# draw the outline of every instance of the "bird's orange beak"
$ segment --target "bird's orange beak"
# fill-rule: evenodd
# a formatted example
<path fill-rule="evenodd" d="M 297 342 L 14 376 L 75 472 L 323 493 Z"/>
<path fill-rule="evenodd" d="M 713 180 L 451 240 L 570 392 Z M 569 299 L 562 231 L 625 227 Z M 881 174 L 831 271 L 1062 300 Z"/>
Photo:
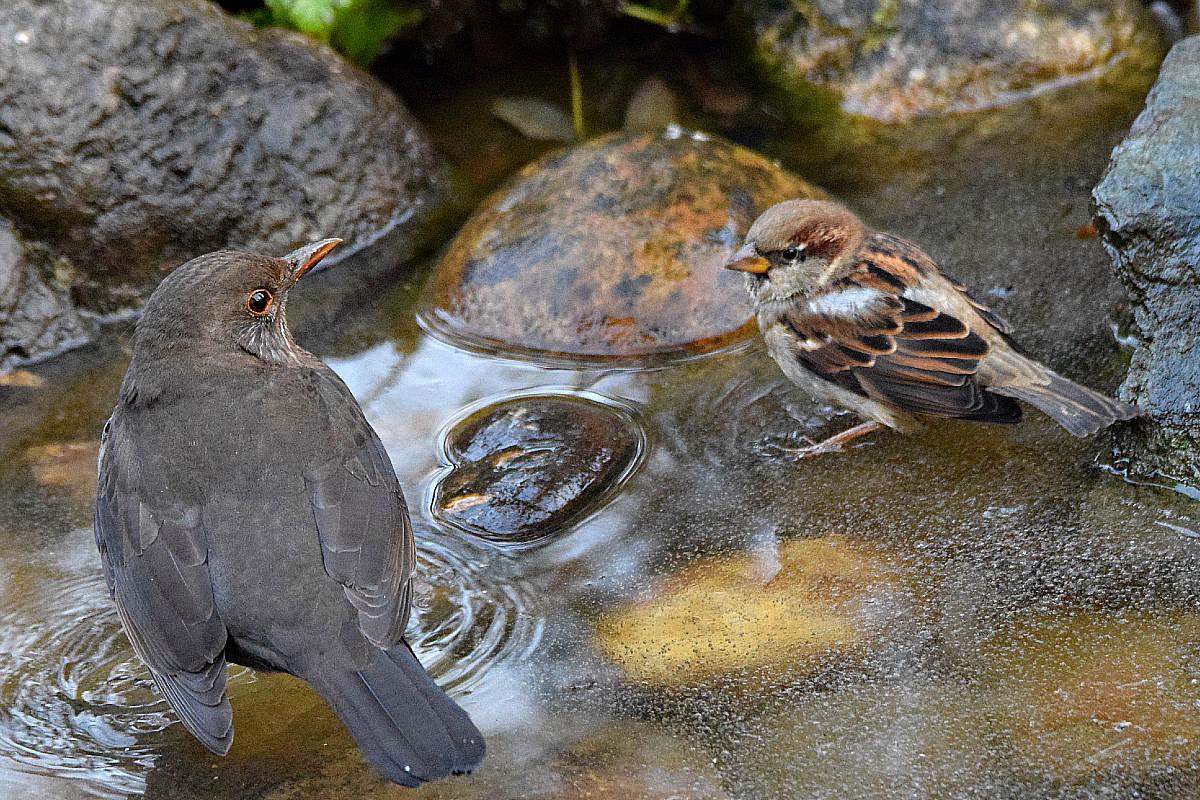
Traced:
<path fill-rule="evenodd" d="M 724 266 L 728 269 L 740 271 L 752 274 L 765 274 L 770 268 L 770 262 L 758 254 L 753 243 L 747 242 L 735 253 L 728 259 Z"/>
<path fill-rule="evenodd" d="M 292 272 L 290 283 L 293 284 L 320 262 L 327 254 L 343 241 L 339 238 L 325 239 L 303 246 L 283 257 L 283 260 L 292 265 Z"/>

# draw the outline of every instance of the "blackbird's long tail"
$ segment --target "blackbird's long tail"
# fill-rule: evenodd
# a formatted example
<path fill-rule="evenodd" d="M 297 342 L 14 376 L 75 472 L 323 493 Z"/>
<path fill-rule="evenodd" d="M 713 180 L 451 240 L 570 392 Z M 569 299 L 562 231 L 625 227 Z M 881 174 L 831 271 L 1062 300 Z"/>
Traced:
<path fill-rule="evenodd" d="M 372 666 L 360 671 L 319 668 L 303 676 L 326 701 L 349 730 L 364 755 L 376 770 L 395 783 L 410 787 L 451 775 L 469 772 L 479 764 L 486 752 L 483 737 L 465 712 L 450 699 L 428 676 L 405 642 L 387 651 L 381 651 Z"/>
<path fill-rule="evenodd" d="M 1023 383 L 1006 386 L 988 386 L 990 392 L 1016 398 L 1034 405 L 1052 418 L 1070 433 L 1078 437 L 1087 436 L 1120 420 L 1130 419 L 1143 413 L 1140 409 L 1118 400 L 1106 397 L 1059 375 L 1039 364 L 1040 370 L 1045 375 L 1046 383 Z"/>

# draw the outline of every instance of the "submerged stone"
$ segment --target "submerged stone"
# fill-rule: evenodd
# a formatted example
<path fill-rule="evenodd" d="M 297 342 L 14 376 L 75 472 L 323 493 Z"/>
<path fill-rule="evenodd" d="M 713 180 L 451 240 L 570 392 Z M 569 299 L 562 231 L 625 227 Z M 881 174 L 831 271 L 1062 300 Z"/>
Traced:
<path fill-rule="evenodd" d="M 733 19 L 741 26 L 766 77 L 804 105 L 822 95 L 832 98 L 846 113 L 891 122 L 927 115 L 984 109 L 1026 99 L 1033 93 L 1099 77 L 1120 62 L 1154 63 L 1161 47 L 1152 19 L 1138 0 L 1057 0 L 1031 3 L 1024 0 L 935 0 L 883 0 L 865 3 L 848 0 L 812 0 L 808 2 L 773 1 L 765 3 L 742 2 Z"/>
<path fill-rule="evenodd" d="M 740 276 L 722 268 L 759 212 L 777 202 L 794 197 L 821 197 L 820 191 L 759 155 L 726 141 L 672 127 L 664 135 L 608 136 L 551 155 L 527 167 L 481 204 L 454 240 L 428 288 L 422 316 L 435 331 L 477 344 L 510 351 L 598 358 L 641 356 L 666 352 L 705 352 L 731 343 L 756 332 Z"/>
<path fill-rule="evenodd" d="M 509 400 L 487 407 L 456 424 L 447 437 L 445 447 L 453 467 L 435 486 L 434 513 L 446 522 L 493 540 L 512 543 L 527 543 L 544 537 L 578 520 L 630 473 L 641 451 L 641 433 L 631 416 L 606 405 L 566 396 L 535 396 Z"/>
<path fill-rule="evenodd" d="M 898 579 L 886 561 L 842 538 L 789 540 L 772 553 L 715 556 L 702 559 L 665 580 L 650 598 L 608 614 L 598 625 L 599 645 L 633 681 L 672 689 L 706 683 L 728 676 L 743 676 L 758 683 L 775 684 L 810 675 L 826 664 L 841 663 L 862 654 L 867 644 L 896 614 L 886 612 L 898 597 Z"/>
<path fill-rule="evenodd" d="M 78 498 L 89 503 L 95 500 L 96 468 L 99 451 L 99 441 L 82 441 L 33 446 L 26 450 L 25 455 L 38 485 L 47 489 L 68 489 Z"/>
<path fill-rule="evenodd" d="M 1200 482 L 1200 351 L 1200 229 L 1200 141 L 1195 134 L 1200 125 L 1200 39 L 1200 35 L 1178 43 L 1163 63 L 1158 80 L 1125 140 L 1113 152 L 1109 168 L 1093 191 L 1099 230 L 1133 306 L 1138 343 L 1122 395 L 1148 412 L 1149 417 L 1123 429 L 1120 436 L 1123 452 L 1135 460 L 1134 470 L 1145 473 L 1161 470 L 1190 482 Z"/>
<path fill-rule="evenodd" d="M 1006 721 L 1013 748 L 1023 758 L 1053 781 L 1081 781 L 1116 769 L 1131 776 L 1148 775 L 1168 767 L 1190 768 L 1200 747 L 1200 682 L 1196 680 L 1200 618 L 1193 612 L 1170 609 L 1128 611 L 1121 614 L 1076 609 L 1066 613 L 1028 615 L 980 648 L 996 684 L 1002 688 L 992 720 Z"/>
<path fill-rule="evenodd" d="M 524 731 L 515 749 L 503 731 L 489 741 L 489 765 L 472 774 L 433 783 L 399 793 L 375 775 L 351 752 L 346 758 L 326 752 L 316 767 L 274 789 L 265 800 L 365 800 L 407 798 L 418 800 L 494 800 L 516 798 L 530 800 L 731 800 L 712 757 L 692 740 L 661 726 L 635 719 L 623 719 L 598 726 L 580 738 L 549 750 L 542 747 L 546 728 L 553 728 L 554 723 L 543 722 L 536 731 Z M 538 750 L 531 752 L 529 741 L 537 742 Z"/>

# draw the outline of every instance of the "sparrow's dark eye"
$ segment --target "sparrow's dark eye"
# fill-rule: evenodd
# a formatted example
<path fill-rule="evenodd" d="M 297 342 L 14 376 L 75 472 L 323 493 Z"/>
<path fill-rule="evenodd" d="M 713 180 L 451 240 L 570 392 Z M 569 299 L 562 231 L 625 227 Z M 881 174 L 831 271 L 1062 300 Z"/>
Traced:
<path fill-rule="evenodd" d="M 806 249 L 797 245 L 790 245 L 782 251 L 783 258 L 788 261 L 804 261 L 806 257 Z"/>
<path fill-rule="evenodd" d="M 247 298 L 246 303 L 246 307 L 252 314 L 259 315 L 265 314 L 270 307 L 273 301 L 273 297 L 271 293 L 264 289 L 258 289 L 250 294 Z"/>

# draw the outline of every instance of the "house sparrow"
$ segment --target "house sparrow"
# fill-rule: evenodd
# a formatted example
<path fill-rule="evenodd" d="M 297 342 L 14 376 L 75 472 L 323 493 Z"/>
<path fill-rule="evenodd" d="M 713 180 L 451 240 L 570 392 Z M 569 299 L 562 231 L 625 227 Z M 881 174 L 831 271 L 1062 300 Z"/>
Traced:
<path fill-rule="evenodd" d="M 410 613 L 416 545 L 405 502 L 386 450 L 349 390 L 332 370 L 291 338 L 284 313 L 289 292 L 340 240 L 314 242 L 280 259 L 229 250 L 201 256 L 174 270 L 151 295 L 134 335 L 132 359 L 101 442 L 94 528 L 107 584 L 130 642 L 184 726 L 212 752 L 224 755 L 233 741 L 233 717 L 226 686 L 228 662 L 293 674 L 307 681 L 333 708 L 374 768 L 394 782 L 410 786 L 473 769 L 484 756 L 484 740 L 469 718 L 428 676 L 403 638 Z"/>
<path fill-rule="evenodd" d="M 767 348 L 788 378 L 819 400 L 850 409 L 868 421 L 812 446 L 790 451 L 797 457 L 840 450 L 846 443 L 885 425 L 905 432 L 920 429 L 919 415 L 1007 424 L 1018 423 L 1023 415 L 1017 399 L 1032 403 L 1077 437 L 1086 436 L 1117 421 L 1140 415 L 1139 409 L 1076 384 L 1017 352 L 1008 339 L 1013 327 L 940 271 L 932 259 L 913 243 L 891 234 L 869 230 L 858 218 L 837 203 L 803 199 L 784 202 L 767 209 L 751 226 L 743 246 L 728 261 L 725 267 L 746 273 L 746 283 Z"/>

